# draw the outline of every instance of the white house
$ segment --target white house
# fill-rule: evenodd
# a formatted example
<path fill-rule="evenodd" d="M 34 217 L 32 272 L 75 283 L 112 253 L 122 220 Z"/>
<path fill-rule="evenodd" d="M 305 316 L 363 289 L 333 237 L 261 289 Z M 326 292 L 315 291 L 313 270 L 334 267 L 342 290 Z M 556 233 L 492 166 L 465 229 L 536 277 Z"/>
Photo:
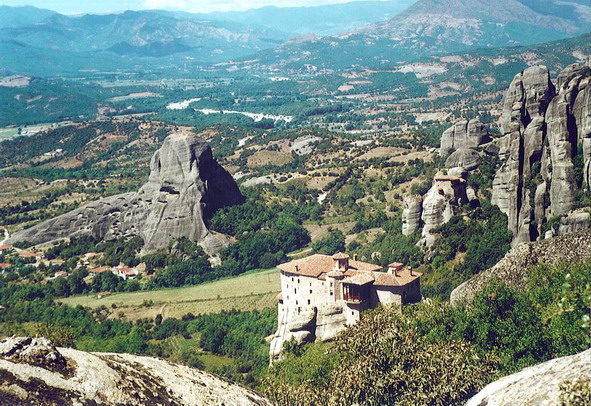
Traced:
<path fill-rule="evenodd" d="M 376 307 L 380 304 L 385 305 L 395 304 L 400 306 L 408 303 L 417 302 L 421 300 L 420 285 L 421 273 L 416 272 L 400 263 L 392 263 L 385 272 L 381 266 L 352 259 L 346 254 L 341 253 L 331 256 L 318 254 L 279 265 L 282 292 L 279 305 L 280 317 L 284 314 L 298 314 L 298 309 L 304 306 L 313 306 L 317 308 L 325 304 L 338 304 L 342 306 L 346 315 L 347 325 L 353 325 L 360 317 L 360 313 L 367 309 Z"/>

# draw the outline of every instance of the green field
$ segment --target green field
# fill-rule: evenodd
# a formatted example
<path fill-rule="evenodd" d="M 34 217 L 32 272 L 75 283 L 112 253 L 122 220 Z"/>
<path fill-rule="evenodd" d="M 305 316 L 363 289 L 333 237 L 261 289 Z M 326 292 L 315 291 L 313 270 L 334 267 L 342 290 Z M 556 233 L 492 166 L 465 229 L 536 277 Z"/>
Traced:
<path fill-rule="evenodd" d="M 112 311 L 112 317 L 118 317 L 122 313 L 127 320 L 136 320 L 142 318 L 154 318 L 158 313 L 165 317 L 174 317 L 178 318 L 188 313 L 199 314 L 217 313 L 223 310 L 237 309 L 242 311 L 257 310 L 276 306 L 275 297 L 280 291 L 279 273 L 277 269 L 266 270 L 248 273 L 234 278 L 225 279 L 195 286 L 152 291 L 144 291 L 129 293 L 118 293 L 100 298 L 96 294 L 84 296 L 76 296 L 58 300 L 72 306 L 82 305 L 86 307 L 95 308 L 105 306 Z"/>

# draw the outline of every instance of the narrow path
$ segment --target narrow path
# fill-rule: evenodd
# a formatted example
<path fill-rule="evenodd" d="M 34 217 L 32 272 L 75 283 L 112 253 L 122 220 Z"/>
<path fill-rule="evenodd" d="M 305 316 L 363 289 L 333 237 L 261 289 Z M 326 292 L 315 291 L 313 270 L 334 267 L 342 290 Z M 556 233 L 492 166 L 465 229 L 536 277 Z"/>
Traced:
<path fill-rule="evenodd" d="M 307 254 L 313 251 L 314 250 L 310 247 L 311 248 L 307 248 L 301 251 L 296 252 L 292 253 L 288 253 L 287 256 L 290 257 L 294 257 L 299 256 L 305 254 Z"/>
<path fill-rule="evenodd" d="M 6 240 L 7 241 L 10 237 L 10 235 L 7 229 L 5 227 L 3 232 L 4 238 L 1 242 L 0 240 L 0 245 L 4 245 Z"/>

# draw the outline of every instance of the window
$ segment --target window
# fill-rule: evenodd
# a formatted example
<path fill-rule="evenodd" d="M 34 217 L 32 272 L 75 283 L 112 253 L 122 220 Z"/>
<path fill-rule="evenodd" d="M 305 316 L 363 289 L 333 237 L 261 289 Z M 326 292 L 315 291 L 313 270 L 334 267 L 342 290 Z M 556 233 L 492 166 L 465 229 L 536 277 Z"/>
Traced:
<path fill-rule="evenodd" d="M 313 292 L 311 288 L 310 293 L 311 295 Z"/>
<path fill-rule="evenodd" d="M 310 281 L 310 286 L 311 288 L 312 284 Z"/>
<path fill-rule="evenodd" d="M 298 289 L 294 288 L 294 294 L 297 294 L 297 290 Z"/>
<path fill-rule="evenodd" d="M 311 303 L 310 299 L 307 299 L 309 300 L 307 301 L 309 306 Z"/>
<path fill-rule="evenodd" d="M 353 317 L 355 314 L 352 310 L 352 313 L 351 311 Z"/>
<path fill-rule="evenodd" d="M 333 296 L 334 292 L 331 291 L 330 294 L 330 296 Z"/>
<path fill-rule="evenodd" d="M 292 283 L 294 281 L 294 277 L 292 277 L 291 279 Z"/>
<path fill-rule="evenodd" d="M 296 299 L 296 305 L 298 305 L 298 301 Z"/>

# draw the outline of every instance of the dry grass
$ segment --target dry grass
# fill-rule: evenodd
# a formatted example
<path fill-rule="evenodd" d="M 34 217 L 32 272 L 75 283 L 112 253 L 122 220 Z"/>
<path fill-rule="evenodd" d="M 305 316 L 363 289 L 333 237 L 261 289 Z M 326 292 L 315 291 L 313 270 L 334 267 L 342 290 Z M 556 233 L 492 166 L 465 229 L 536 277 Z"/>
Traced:
<path fill-rule="evenodd" d="M 87 307 L 94 308 L 105 306 L 112 311 L 112 317 L 118 316 L 121 311 L 127 320 L 136 320 L 142 318 L 154 318 L 157 314 L 161 314 L 165 317 L 180 317 L 188 313 L 199 314 L 218 313 L 224 310 L 238 309 L 243 311 L 258 310 L 276 306 L 275 297 L 280 291 L 279 273 L 277 269 L 272 269 L 246 274 L 233 278 L 221 280 L 195 286 L 163 290 L 113 294 L 99 299 L 96 294 L 60 299 L 60 302 L 73 306 L 81 305 Z M 150 306 L 144 305 L 151 301 Z"/>
<path fill-rule="evenodd" d="M 248 157 L 247 162 L 247 167 L 254 168 L 267 165 L 275 165 L 280 166 L 288 163 L 292 161 L 292 157 L 289 153 L 277 151 L 261 150 L 252 155 Z"/>

